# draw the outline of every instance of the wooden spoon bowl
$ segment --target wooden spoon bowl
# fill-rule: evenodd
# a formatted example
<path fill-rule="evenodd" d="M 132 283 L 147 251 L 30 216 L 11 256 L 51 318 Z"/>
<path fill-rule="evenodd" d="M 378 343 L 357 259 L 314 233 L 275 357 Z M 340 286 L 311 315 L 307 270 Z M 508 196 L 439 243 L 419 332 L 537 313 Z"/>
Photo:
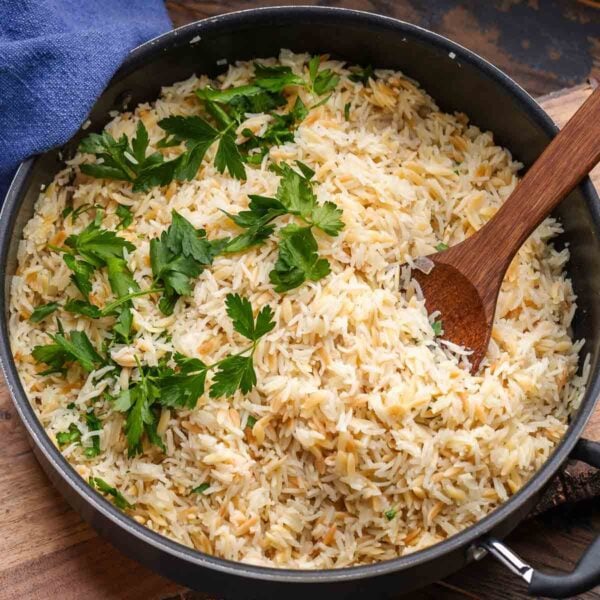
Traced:
<path fill-rule="evenodd" d="M 497 299 L 504 276 L 511 261 L 524 242 L 535 229 L 600 160 L 600 89 L 596 89 L 584 104 L 553 140 L 526 174 L 514 191 L 490 221 L 468 239 L 448 249 L 428 257 L 435 266 L 427 273 L 413 269 L 413 276 L 422 288 L 428 312 L 440 311 L 443 331 L 442 338 L 471 350 L 470 360 L 473 374 L 477 370 L 486 353 L 492 330 Z"/>

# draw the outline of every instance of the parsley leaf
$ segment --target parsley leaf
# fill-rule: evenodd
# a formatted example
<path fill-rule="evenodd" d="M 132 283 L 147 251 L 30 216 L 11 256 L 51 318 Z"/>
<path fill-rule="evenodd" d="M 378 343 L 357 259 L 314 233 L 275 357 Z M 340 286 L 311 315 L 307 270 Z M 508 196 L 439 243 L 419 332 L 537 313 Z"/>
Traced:
<path fill-rule="evenodd" d="M 244 393 L 248 393 L 257 382 L 256 375 L 254 370 L 252 356 L 231 356 L 221 361 L 212 383 L 209 394 L 211 398 L 217 398 L 223 396 L 232 396 L 238 388 Z"/>
<path fill-rule="evenodd" d="M 76 424 L 72 423 L 69 427 L 67 431 L 56 433 L 56 439 L 58 444 L 60 448 L 71 444 L 80 442 L 81 436 L 81 432 Z"/>
<path fill-rule="evenodd" d="M 252 341 L 256 341 L 274 328 L 275 324 L 273 320 L 273 312 L 270 306 L 265 306 L 258 314 L 255 325 L 252 309 L 251 302 L 237 294 L 227 294 L 226 301 L 227 313 L 232 321 L 234 329 L 243 336 Z"/>
<path fill-rule="evenodd" d="M 435 249 L 439 252 L 441 252 L 446 250 L 450 247 L 448 245 L 442 242 L 439 242 L 435 247 Z"/>
<path fill-rule="evenodd" d="M 100 431 L 102 428 L 102 422 L 95 416 L 93 409 L 90 409 L 85 416 L 87 426 L 89 431 Z M 100 437 L 96 435 L 92 437 L 92 446 L 86 448 L 84 451 L 85 457 L 92 458 L 100 454 L 101 450 L 100 445 Z"/>
<path fill-rule="evenodd" d="M 96 351 L 84 331 L 70 331 L 68 338 L 64 333 L 50 334 L 53 344 L 35 346 L 31 354 L 37 362 L 43 362 L 52 368 L 44 373 L 48 374 L 51 372 L 63 372 L 65 363 L 75 361 L 79 363 L 86 371 L 90 372 L 101 366 L 106 362 Z"/>
<path fill-rule="evenodd" d="M 142 375 L 142 380 L 127 391 L 131 404 L 131 406 L 126 418 L 125 429 L 129 449 L 128 454 L 131 456 L 142 452 L 141 439 L 145 429 L 145 425 L 152 423 L 154 420 L 154 416 L 150 409 L 151 404 L 157 398 L 157 389 Z"/>
<path fill-rule="evenodd" d="M 133 191 L 144 191 L 149 187 L 151 180 L 147 175 L 155 171 L 159 166 L 164 170 L 166 164 L 161 154 L 156 152 L 146 156 L 149 140 L 148 133 L 141 119 L 137 124 L 136 133 L 130 142 L 125 133 L 117 140 L 105 130 L 100 134 L 92 133 L 82 140 L 79 146 L 79 152 L 96 155 L 97 162 L 81 164 L 80 168 L 83 173 L 93 177 L 126 181 L 133 183 Z"/>
<path fill-rule="evenodd" d="M 321 57 L 317 55 L 312 58 L 309 62 L 309 72 L 311 88 L 315 94 L 322 95 L 332 91 L 336 87 L 340 80 L 340 76 L 336 74 L 330 69 L 325 69 L 319 70 Z"/>
<path fill-rule="evenodd" d="M 38 323 L 57 310 L 59 307 L 58 303 L 52 302 L 36 307 L 31 315 L 30 314 L 29 320 L 34 323 Z"/>
<path fill-rule="evenodd" d="M 349 75 L 349 79 L 354 82 L 359 83 L 363 83 L 363 85 L 366 85 L 370 79 L 374 79 L 374 70 L 372 65 L 368 65 L 364 68 L 359 67 L 351 69 L 351 74 Z"/>
<path fill-rule="evenodd" d="M 102 311 L 96 306 L 86 301 L 77 299 L 70 299 L 65 303 L 64 308 L 65 311 L 75 314 L 79 314 L 91 318 L 100 318 L 102 315 Z"/>
<path fill-rule="evenodd" d="M 314 208 L 311 215 L 311 220 L 314 225 L 329 235 L 334 237 L 338 235 L 339 231 L 343 228 L 344 224 L 341 220 L 342 210 L 338 208 L 333 202 L 328 201 Z"/>
<path fill-rule="evenodd" d="M 132 508 L 135 506 L 128 502 L 122 494 L 115 487 L 111 486 L 101 478 L 97 477 L 90 477 L 89 484 L 102 493 L 111 496 L 114 500 L 114 504 L 119 508 L 123 510 Z"/>
<path fill-rule="evenodd" d="M 210 483 L 206 482 L 199 485 L 191 490 L 191 493 L 195 493 L 202 494 L 207 490 L 210 488 Z"/>
<path fill-rule="evenodd" d="M 207 150 L 219 137 L 219 132 L 203 119 L 197 116 L 171 116 L 159 121 L 158 125 L 170 135 L 171 139 L 186 143 L 187 152 L 181 155 L 174 161 L 178 161 L 173 172 L 173 177 L 179 181 L 192 180 L 195 176 Z"/>
<path fill-rule="evenodd" d="M 226 212 L 224 213 L 239 226 L 246 229 L 246 232 L 235 237 L 228 241 L 221 251 L 228 253 L 238 252 L 246 249 L 252 246 L 261 244 L 274 232 L 274 226 L 268 224 L 277 217 L 281 215 L 286 214 L 287 210 L 277 199 L 255 195 L 249 195 L 250 201 L 249 210 L 240 212 L 236 216 Z"/>
<path fill-rule="evenodd" d="M 206 233 L 203 229 L 196 230 L 190 222 L 176 212 L 172 211 L 172 224 L 160 237 L 150 241 L 150 257 L 153 276 L 155 281 L 163 284 L 164 292 L 159 305 L 160 310 L 166 315 L 172 314 L 177 299 L 182 295 L 189 295 L 191 291 L 191 280 L 199 275 L 207 265 L 211 264 L 216 253 L 215 248 L 206 238 Z"/>
<path fill-rule="evenodd" d="M 242 211 L 236 215 L 225 213 L 239 226 L 246 229 L 246 232 L 229 240 L 223 249 L 223 252 L 237 252 L 262 243 L 273 233 L 274 227 L 268 224 L 280 215 L 291 214 L 299 216 L 307 223 L 318 227 L 329 235 L 336 236 L 343 227 L 341 219 L 342 211 L 336 207 L 331 201 L 319 206 L 310 180 L 314 175 L 314 171 L 305 164 L 298 162 L 300 174 L 286 164 L 279 165 L 275 168 L 281 176 L 280 183 L 275 198 L 254 195 L 250 195 L 249 210 Z"/>
<path fill-rule="evenodd" d="M 159 401 L 161 405 L 181 408 L 186 407 L 191 409 L 195 407 L 198 399 L 204 393 L 206 376 L 208 368 L 206 364 L 199 359 L 186 357 L 177 353 L 175 360 L 180 369 L 178 373 L 166 375 L 159 380 L 158 384 L 160 391 Z"/>
<path fill-rule="evenodd" d="M 397 513 L 397 511 L 395 508 L 391 508 L 384 512 L 384 515 L 388 521 L 390 521 L 394 519 Z"/>
<path fill-rule="evenodd" d="M 278 92 L 291 85 L 303 86 L 305 83 L 303 78 L 293 73 L 292 69 L 287 66 L 268 66 L 257 63 L 254 63 L 255 71 L 255 83 L 260 87 L 271 92 Z"/>
<path fill-rule="evenodd" d="M 240 153 L 233 134 L 229 132 L 222 134 L 215 158 L 215 166 L 220 173 L 224 173 L 226 169 L 233 178 L 246 180 L 246 173 L 242 157 Z"/>
<path fill-rule="evenodd" d="M 135 246 L 126 240 L 118 236 L 115 232 L 101 228 L 97 222 L 93 220 L 84 230 L 78 234 L 69 236 L 65 241 L 66 245 L 71 248 L 84 258 L 86 262 L 95 267 L 101 267 L 105 265 L 108 258 L 122 258 L 124 250 L 132 251 L 135 250 Z"/>
<path fill-rule="evenodd" d="M 117 229 L 126 229 L 133 221 L 133 216 L 131 210 L 131 208 L 125 205 L 118 204 L 116 211 L 116 215 L 119 217 L 120 221 L 117 226 Z"/>
<path fill-rule="evenodd" d="M 351 104 L 352 103 L 348 102 L 344 105 L 344 117 L 345 121 L 349 121 L 350 119 L 350 112 Z"/>
<path fill-rule="evenodd" d="M 442 335 L 443 329 L 443 324 L 441 320 L 436 320 L 431 326 L 435 336 L 439 336 Z"/>
<path fill-rule="evenodd" d="M 63 259 L 71 271 L 73 271 L 70 278 L 73 283 L 86 299 L 91 292 L 92 288 L 91 278 L 94 272 L 95 267 L 87 262 L 78 260 L 71 254 L 63 254 Z"/>
<path fill-rule="evenodd" d="M 325 259 L 320 259 L 317 252 L 318 246 L 310 227 L 301 228 L 296 225 L 289 225 L 280 231 L 282 238 L 279 247 L 279 255 L 273 270 L 269 274 L 270 280 L 275 286 L 275 291 L 280 292 L 288 291 L 297 287 L 307 280 L 317 281 L 330 273 L 330 263 Z"/>

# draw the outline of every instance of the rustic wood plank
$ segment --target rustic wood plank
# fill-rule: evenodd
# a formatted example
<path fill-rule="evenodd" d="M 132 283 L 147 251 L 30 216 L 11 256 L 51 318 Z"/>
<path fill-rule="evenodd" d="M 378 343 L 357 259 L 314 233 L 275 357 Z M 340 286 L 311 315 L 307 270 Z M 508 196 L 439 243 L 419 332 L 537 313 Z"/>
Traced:
<path fill-rule="evenodd" d="M 5 385 L 0 385 L 0 532 L 0 600 L 43 600 L 57 595 L 63 600 L 102 600 L 106 598 L 121 600 L 142 600 L 179 597 L 188 600 L 200 600 L 204 595 L 188 592 L 167 581 L 124 556 L 98 537 L 67 505 L 42 472 L 29 448 L 24 431 L 10 400 Z M 573 516 L 565 506 L 523 524 L 509 541 L 520 554 L 540 567 L 570 569 L 583 550 L 600 530 L 600 507 L 593 505 L 582 509 L 580 504 Z M 522 583 L 492 560 L 486 559 L 479 565 L 472 566 L 442 582 L 410 596 L 416 600 L 434 598 L 526 598 Z M 600 475 L 570 467 L 561 485 L 571 477 L 570 489 L 562 492 L 562 500 L 590 496 L 600 490 Z M 558 123 L 564 122 L 592 89 L 588 86 L 546 99 L 544 104 Z M 600 408 L 585 432 L 588 437 L 600 440 Z M 600 598 L 599 592 L 591 592 L 579 597 L 588 600 Z M 593 173 L 596 185 L 600 184 L 600 171 Z"/>

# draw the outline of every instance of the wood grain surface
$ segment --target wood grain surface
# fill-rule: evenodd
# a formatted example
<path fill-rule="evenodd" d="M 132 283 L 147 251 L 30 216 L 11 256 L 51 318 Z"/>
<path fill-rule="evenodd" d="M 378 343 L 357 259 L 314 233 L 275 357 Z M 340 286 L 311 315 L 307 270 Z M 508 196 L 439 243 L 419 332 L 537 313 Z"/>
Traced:
<path fill-rule="evenodd" d="M 155 574 L 124 556 L 95 534 L 66 503 L 43 474 L 32 453 L 3 381 L 0 381 L 0 600 L 45 600 L 56 596 L 64 600 L 102 600 L 106 599 L 131 600 L 201 599 L 203 595 L 187 591 Z M 539 511 L 561 504 L 562 508 L 555 508 L 523 524 L 509 539 L 510 546 L 538 567 L 569 570 L 589 543 L 600 531 L 600 503 L 581 502 L 574 507 L 576 501 L 600 495 L 600 474 L 574 463 L 555 481 L 542 500 Z M 485 560 L 408 597 L 413 599 L 446 598 L 516 599 L 525 597 L 523 583 L 491 559 Z M 591 92 L 589 85 L 544 98 L 542 104 L 559 124 L 563 124 Z M 600 441 L 600 407 L 593 416 L 585 432 L 586 437 Z M 580 596 L 588 600 L 600 598 L 599 590 Z M 593 175 L 596 185 L 600 187 L 600 172 L 597 168 Z"/>

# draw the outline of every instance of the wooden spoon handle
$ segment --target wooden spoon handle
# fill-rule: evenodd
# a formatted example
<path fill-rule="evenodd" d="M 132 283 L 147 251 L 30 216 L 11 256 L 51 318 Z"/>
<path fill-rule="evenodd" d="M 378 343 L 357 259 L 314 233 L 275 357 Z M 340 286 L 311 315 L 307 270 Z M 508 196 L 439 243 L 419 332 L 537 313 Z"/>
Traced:
<path fill-rule="evenodd" d="M 518 250 L 527 238 L 543 220 L 557 205 L 592 169 L 600 160 L 600 88 L 597 88 L 576 113 L 550 143 L 491 221 L 478 231 L 471 239 L 490 262 L 487 263 L 495 269 L 501 266 L 506 268 Z M 480 264 L 486 264 L 484 257 L 480 256 Z"/>

